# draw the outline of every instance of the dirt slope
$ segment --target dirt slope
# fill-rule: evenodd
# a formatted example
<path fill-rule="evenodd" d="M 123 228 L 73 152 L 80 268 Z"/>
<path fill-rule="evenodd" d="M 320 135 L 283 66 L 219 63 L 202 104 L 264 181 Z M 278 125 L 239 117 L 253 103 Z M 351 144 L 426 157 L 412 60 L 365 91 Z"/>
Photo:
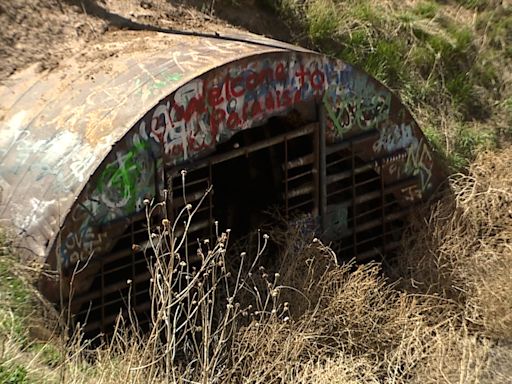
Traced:
<path fill-rule="evenodd" d="M 30 64 L 38 62 L 41 69 L 50 68 L 56 65 L 65 54 L 78 51 L 86 43 L 105 31 L 106 23 L 95 18 L 88 17 L 79 11 L 78 7 L 72 7 L 57 0 L 36 0 L 32 1 L 20 0 L 12 0 L 0 3 L 0 23 L 3 27 L 0 31 L 0 60 L 3 64 L 0 68 L 0 79 L 4 80 L 17 70 L 21 69 Z"/>
<path fill-rule="evenodd" d="M 201 7 L 196 8 L 187 6 L 183 2 L 160 0 L 145 1 L 135 0 L 11 0 L 0 3 L 0 25 L 4 26 L 0 31 L 0 62 L 4 65 L 0 66 L 0 81 L 5 82 L 8 77 L 31 64 L 37 63 L 40 70 L 50 69 L 56 66 L 62 58 L 90 50 L 89 46 L 98 41 L 106 34 L 123 29 L 141 30 L 154 28 L 175 29 L 199 32 L 235 33 L 239 30 L 212 16 L 211 12 L 205 13 L 201 12 Z M 248 13 L 247 17 L 253 21 L 253 13 Z M 256 28 L 255 32 L 265 33 Z M 239 13 L 239 17 L 246 12 Z"/>

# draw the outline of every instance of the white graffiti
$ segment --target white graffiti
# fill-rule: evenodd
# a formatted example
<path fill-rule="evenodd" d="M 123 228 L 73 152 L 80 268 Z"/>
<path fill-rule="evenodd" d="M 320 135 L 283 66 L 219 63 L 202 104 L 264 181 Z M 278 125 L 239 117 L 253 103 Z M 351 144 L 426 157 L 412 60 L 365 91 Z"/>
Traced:
<path fill-rule="evenodd" d="M 103 243 L 107 237 L 107 233 L 103 232 L 96 233 L 90 225 L 89 221 L 87 219 L 79 230 L 72 232 L 67 236 L 62 245 L 62 248 L 64 256 L 64 260 L 66 264 L 74 264 L 80 260 L 84 260 L 93 255 L 96 251 L 100 250 Z"/>
<path fill-rule="evenodd" d="M 410 125 L 403 123 L 399 125 L 385 126 L 380 130 L 380 137 L 373 145 L 374 152 L 392 152 L 412 146 L 417 146 L 417 138 L 413 135 L 413 131 Z"/>
<path fill-rule="evenodd" d="M 414 185 L 401 189 L 401 192 L 405 199 L 407 201 L 411 202 L 422 199 L 422 192 L 418 187 L 417 185 Z"/>
<path fill-rule="evenodd" d="M 432 187 L 431 183 L 433 163 L 433 158 L 427 145 L 422 138 L 418 145 L 411 145 L 408 149 L 407 154 L 407 158 L 403 172 L 409 175 L 419 176 L 421 189 L 423 192 Z"/>
<path fill-rule="evenodd" d="M 96 158 L 95 154 L 92 150 L 83 155 L 80 159 L 73 160 L 70 165 L 70 168 L 73 175 L 80 183 L 84 182 L 87 175 L 89 175 L 90 170 Z M 73 178 L 66 183 L 66 186 L 70 187 Z"/>
<path fill-rule="evenodd" d="M 0 156 L 2 156 L 7 152 L 8 152 L 12 145 L 20 139 L 22 135 L 26 136 L 28 131 L 24 131 L 24 126 L 27 115 L 27 111 L 20 111 L 15 114 L 6 122 L 0 122 L 0 130 L 2 131 L 2 135 L 0 135 Z"/>
<path fill-rule="evenodd" d="M 15 217 L 13 221 L 15 226 L 21 229 L 25 230 L 29 230 L 32 226 L 37 225 L 39 221 L 45 217 L 49 216 L 47 210 L 51 208 L 55 204 L 56 200 L 43 201 L 36 198 L 31 198 L 28 203 L 31 208 L 29 213 L 22 216 Z"/>

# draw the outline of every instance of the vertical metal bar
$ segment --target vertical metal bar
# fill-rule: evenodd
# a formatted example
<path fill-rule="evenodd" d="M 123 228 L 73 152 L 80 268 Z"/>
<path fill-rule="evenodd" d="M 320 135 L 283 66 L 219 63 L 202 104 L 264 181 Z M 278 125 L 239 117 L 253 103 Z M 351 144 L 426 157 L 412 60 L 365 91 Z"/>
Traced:
<path fill-rule="evenodd" d="M 105 330 L 105 299 L 104 294 L 105 290 L 104 271 L 104 263 L 102 259 L 101 261 L 101 271 L 100 269 L 101 277 L 101 288 L 100 286 L 101 292 L 101 331 L 104 332 Z"/>
<path fill-rule="evenodd" d="M 284 161 L 285 167 L 285 178 L 284 176 L 285 182 L 285 217 L 287 220 L 289 215 L 288 208 L 289 210 L 288 191 L 288 187 L 289 189 L 288 182 L 288 143 L 287 136 L 285 136 L 284 141 L 284 147 L 285 157 Z"/>
<path fill-rule="evenodd" d="M 175 209 L 174 204 L 174 199 L 175 195 L 173 178 L 173 174 L 169 172 L 166 172 L 166 184 L 165 184 L 168 191 L 168 197 L 169 197 L 167 206 L 168 206 L 167 212 L 168 216 L 168 220 L 172 223 L 173 223 L 175 218 L 174 209 Z"/>
<path fill-rule="evenodd" d="M 382 250 L 381 252 L 384 258 L 385 255 L 386 239 L 386 223 L 385 219 L 386 215 L 385 200 L 385 190 L 384 179 L 382 173 L 383 172 L 382 159 L 379 163 L 380 186 L 381 208 L 381 215 L 382 231 L 381 240 L 382 238 L 381 244 Z"/>
<path fill-rule="evenodd" d="M 160 196 L 160 199 L 157 199 L 157 203 L 165 199 L 164 207 L 160 210 L 162 214 L 162 218 L 170 219 L 170 217 L 172 214 L 171 208 L 169 202 L 169 197 L 172 192 L 172 186 L 169 186 L 168 172 L 164 164 L 164 159 L 160 160 L 162 161 L 154 160 L 155 176 L 155 187 L 156 189 L 154 193 L 155 195 L 154 197 Z M 160 170 L 158 166 L 159 162 L 162 165 Z M 167 193 L 163 192 L 167 189 Z"/>
<path fill-rule="evenodd" d="M 59 279 L 59 295 L 60 309 L 65 316 L 66 321 L 65 325 L 67 329 L 71 324 L 68 324 L 68 320 L 72 315 L 65 309 L 70 307 L 64 305 L 64 285 L 62 263 L 62 257 L 61 253 L 56 250 L 61 250 L 62 241 L 61 237 L 62 235 L 62 231 L 59 231 L 57 239 L 58 244 L 55 250 L 56 256 L 55 254 L 56 260 Z M 70 300 L 72 300 L 71 295 L 68 295 L 68 303 L 71 304 Z"/>
<path fill-rule="evenodd" d="M 319 119 L 320 123 L 319 130 L 319 139 L 320 143 L 319 158 L 319 163 L 320 167 L 319 172 L 319 183 L 320 193 L 319 212 L 321 219 L 321 230 L 325 231 L 327 227 L 326 217 L 327 201 L 327 188 L 326 181 L 327 177 L 326 154 L 326 117 L 325 108 L 322 104 L 319 107 Z"/>
<path fill-rule="evenodd" d="M 355 168 L 355 160 L 354 147 L 353 142 L 350 143 L 351 157 L 351 181 L 352 203 L 352 217 L 353 233 L 352 231 L 353 237 L 353 257 L 356 257 L 357 253 L 357 222 L 356 218 L 357 214 L 356 207 L 356 188 L 355 186 L 356 182 L 355 175 L 356 177 Z"/>
<path fill-rule="evenodd" d="M 136 300 L 136 287 L 135 280 L 136 272 L 135 268 L 136 258 L 135 253 L 132 246 L 131 249 L 131 272 L 132 276 L 131 277 L 132 285 L 131 289 L 132 297 L 131 304 L 134 309 L 137 305 Z M 130 225 L 131 227 L 131 235 L 130 233 L 131 241 L 131 245 L 135 244 L 134 227 L 134 222 L 132 221 Z M 130 308 L 127 309 L 130 310 Z"/>
<path fill-rule="evenodd" d="M 209 225 L 210 233 L 209 231 L 210 240 L 214 239 L 213 238 L 213 198 L 212 194 L 214 193 L 213 189 L 209 194 L 208 199 L 209 197 Z M 210 160 L 208 163 L 208 188 L 213 185 L 212 184 L 213 180 L 212 169 L 212 163 Z"/>
<path fill-rule="evenodd" d="M 313 164 L 313 181 L 314 185 L 313 192 L 314 202 L 312 214 L 315 219 L 319 216 L 320 196 L 320 180 L 319 182 L 320 174 L 320 130 L 318 124 L 316 129 L 313 133 L 313 157 L 314 155 Z"/>

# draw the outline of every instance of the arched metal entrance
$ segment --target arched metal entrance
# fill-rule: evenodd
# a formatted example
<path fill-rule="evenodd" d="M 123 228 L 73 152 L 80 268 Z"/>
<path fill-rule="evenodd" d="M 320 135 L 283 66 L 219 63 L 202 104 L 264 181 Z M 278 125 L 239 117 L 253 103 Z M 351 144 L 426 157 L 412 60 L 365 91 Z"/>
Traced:
<path fill-rule="evenodd" d="M 60 280 L 41 280 L 40 289 L 52 300 L 69 297 L 69 285 L 73 281 L 72 309 L 82 321 L 88 318 L 87 330 L 106 330 L 127 296 L 141 313 L 148 308 L 144 283 L 150 277 L 134 244 L 143 244 L 147 235 L 144 199 L 161 199 L 164 190 L 173 197 L 169 215 L 175 214 L 182 206 L 180 170 L 187 169 L 186 200 L 195 202 L 211 184 L 214 188 L 197 214 L 189 236 L 208 236 L 216 218 L 244 230 L 250 228 L 267 205 L 278 205 L 286 217 L 305 215 L 318 234 L 334 244 L 341 257 L 355 257 L 362 261 L 396 249 L 401 220 L 410 210 L 430 195 L 443 176 L 422 133 L 409 112 L 390 91 L 363 72 L 343 62 L 301 48 L 255 36 L 227 39 L 126 31 L 97 46 L 102 55 L 95 58 L 74 57 L 54 70 L 40 75 L 29 69 L 0 90 L 1 107 L 5 112 L 1 121 L 0 218 L 20 234 L 20 246 L 27 250 L 27 258 L 45 262 L 59 274 Z"/>

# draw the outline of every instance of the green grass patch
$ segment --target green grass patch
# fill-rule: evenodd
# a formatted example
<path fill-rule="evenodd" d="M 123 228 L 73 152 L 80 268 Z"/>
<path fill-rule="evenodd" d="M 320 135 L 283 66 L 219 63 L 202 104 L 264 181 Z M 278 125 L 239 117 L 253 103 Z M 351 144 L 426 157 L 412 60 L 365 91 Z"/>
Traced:
<path fill-rule="evenodd" d="M 471 102 L 473 95 L 473 85 L 471 84 L 471 80 L 468 73 L 453 73 L 450 78 L 446 79 L 445 87 L 452 97 L 453 102 L 457 107 L 462 108 L 469 106 Z"/>
<path fill-rule="evenodd" d="M 491 150 L 496 149 L 499 145 L 498 140 L 498 136 L 494 130 L 490 129 L 481 129 L 481 127 L 476 125 L 460 124 L 455 129 L 448 138 L 446 138 L 434 125 L 426 125 L 421 128 L 437 155 L 453 172 L 464 171 L 475 158 L 479 152 L 486 150 Z M 450 150 L 445 151 L 448 139 Z"/>
<path fill-rule="evenodd" d="M 333 3 L 328 0 L 317 0 L 308 6 L 306 16 L 308 28 L 308 34 L 313 41 L 318 42 L 322 40 L 331 38 L 336 34 L 338 23 L 336 9 Z"/>
<path fill-rule="evenodd" d="M 38 356 L 40 362 L 52 368 L 58 366 L 63 360 L 62 352 L 55 345 L 48 343 L 34 343 L 29 346 L 28 351 Z"/>
<path fill-rule="evenodd" d="M 3 365 L 5 364 L 0 364 L 0 383 L 5 384 L 29 384 L 28 373 L 26 368 L 21 365 L 16 364 L 11 366 Z"/>
<path fill-rule="evenodd" d="M 372 2 L 366 1 L 354 1 L 349 4 L 344 4 L 340 6 L 346 9 L 341 14 L 346 13 L 345 21 L 350 22 L 350 18 L 360 23 L 368 23 L 374 27 L 381 27 L 386 20 L 386 15 L 379 6 Z"/>
<path fill-rule="evenodd" d="M 25 320 L 33 310 L 30 290 L 27 286 L 27 282 L 18 275 L 15 271 L 15 261 L 13 255 L 11 255 L 7 247 L 1 245 L 0 250 L 0 333 L 13 335 L 21 341 L 26 341 L 28 334 Z M 0 239 L 0 244 L 5 244 L 5 239 Z"/>
<path fill-rule="evenodd" d="M 449 154 L 449 158 L 454 169 L 462 169 L 468 166 L 471 161 L 475 159 L 476 155 L 483 150 L 491 150 L 497 148 L 498 142 L 496 132 L 488 129 L 480 129 L 480 127 L 471 126 L 464 124 L 457 127 L 453 136 L 454 138 L 453 151 Z"/>
<path fill-rule="evenodd" d="M 376 43 L 374 48 L 370 50 L 366 56 L 361 58 L 360 59 L 358 64 L 382 82 L 387 85 L 393 88 L 400 87 L 402 80 L 406 77 L 407 73 L 403 56 L 405 54 L 406 48 L 399 41 L 393 40 L 379 40 Z"/>
<path fill-rule="evenodd" d="M 8 339 L 15 340 L 23 351 L 33 346 L 34 341 L 32 337 L 46 337 L 45 333 L 38 332 L 39 328 L 43 328 L 46 326 L 56 326 L 56 318 L 52 317 L 51 311 L 48 311 L 40 301 L 38 294 L 36 293 L 37 289 L 34 284 L 38 274 L 33 269 L 29 269 L 19 261 L 9 243 L 0 230 L 0 338 L 4 337 Z"/>
<path fill-rule="evenodd" d="M 426 1 L 428 2 L 422 2 L 418 4 L 412 9 L 412 13 L 422 18 L 434 18 L 437 14 L 439 11 L 439 6 L 437 3 L 430 1 Z"/>
<path fill-rule="evenodd" d="M 512 40 L 512 7 L 506 8 L 502 6 L 482 12 L 477 15 L 476 27 L 479 33 L 485 36 L 486 40 L 490 47 L 503 53 L 506 58 L 512 58 L 512 44 L 510 43 Z"/>

